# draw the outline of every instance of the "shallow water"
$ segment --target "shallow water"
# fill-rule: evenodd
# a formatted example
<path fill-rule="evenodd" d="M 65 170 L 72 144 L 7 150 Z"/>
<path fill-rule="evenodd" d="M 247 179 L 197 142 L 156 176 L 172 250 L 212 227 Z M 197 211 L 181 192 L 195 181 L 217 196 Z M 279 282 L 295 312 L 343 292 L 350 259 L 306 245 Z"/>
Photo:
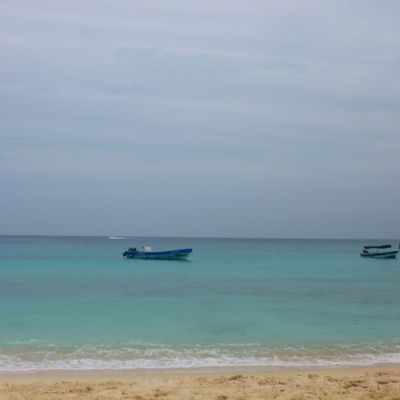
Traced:
<path fill-rule="evenodd" d="M 44 237 L 0 236 L 0 370 L 51 369 L 87 369 L 237 366 L 366 365 L 400 361 L 400 260 L 378 260 L 361 258 L 358 253 L 367 241 L 218 239 L 136 238 L 114 240 L 103 237 Z M 192 247 L 193 251 L 190 261 L 127 260 L 120 255 L 128 247 L 150 245 L 156 250 Z"/>

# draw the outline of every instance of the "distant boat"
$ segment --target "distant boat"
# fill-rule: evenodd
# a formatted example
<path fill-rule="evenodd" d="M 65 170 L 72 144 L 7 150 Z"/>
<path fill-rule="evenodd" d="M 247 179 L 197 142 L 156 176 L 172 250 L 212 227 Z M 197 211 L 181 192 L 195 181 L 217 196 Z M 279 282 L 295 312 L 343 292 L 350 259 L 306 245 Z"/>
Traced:
<path fill-rule="evenodd" d="M 364 246 L 362 253 L 360 255 L 363 257 L 377 258 L 381 259 L 392 258 L 396 258 L 397 254 L 400 250 L 393 249 L 391 244 L 386 244 L 384 245 L 368 246 Z"/>
<path fill-rule="evenodd" d="M 127 239 L 125 237 L 115 236 L 108 236 L 108 239 L 115 240 L 123 240 Z"/>
<path fill-rule="evenodd" d="M 123 257 L 129 258 L 148 259 L 158 259 L 179 260 L 183 260 L 187 258 L 192 252 L 192 248 L 186 249 L 181 249 L 165 251 L 159 251 L 155 252 L 148 246 L 144 246 L 142 251 L 140 251 L 135 248 L 130 248 L 123 253 Z"/>

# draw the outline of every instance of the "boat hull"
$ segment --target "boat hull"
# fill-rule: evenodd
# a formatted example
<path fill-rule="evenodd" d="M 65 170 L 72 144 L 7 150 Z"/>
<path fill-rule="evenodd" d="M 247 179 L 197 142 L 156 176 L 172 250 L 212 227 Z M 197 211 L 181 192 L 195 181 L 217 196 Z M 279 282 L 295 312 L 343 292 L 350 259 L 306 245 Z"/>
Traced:
<path fill-rule="evenodd" d="M 192 253 L 192 249 L 180 249 L 176 250 L 156 252 L 150 251 L 152 252 L 130 251 L 124 251 L 123 256 L 127 258 L 146 259 L 154 259 L 177 260 L 184 260 Z"/>
<path fill-rule="evenodd" d="M 385 252 L 367 253 L 361 253 L 360 255 L 363 257 L 376 258 L 381 259 L 396 258 L 397 254 L 400 251 L 396 250 L 395 251 Z"/>

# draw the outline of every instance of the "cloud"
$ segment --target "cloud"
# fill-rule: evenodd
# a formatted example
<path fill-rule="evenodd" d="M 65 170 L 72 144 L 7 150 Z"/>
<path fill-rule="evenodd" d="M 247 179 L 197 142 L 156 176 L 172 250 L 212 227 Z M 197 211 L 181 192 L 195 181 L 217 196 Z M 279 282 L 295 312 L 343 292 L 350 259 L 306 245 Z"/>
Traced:
<path fill-rule="evenodd" d="M 315 192 L 327 202 L 323 209 L 334 208 L 340 196 L 351 197 L 351 212 L 366 215 L 387 205 L 379 195 L 372 206 L 356 210 L 370 189 L 370 181 L 379 182 L 380 190 L 391 194 L 393 203 L 400 195 L 391 183 L 400 167 L 398 158 L 400 117 L 399 54 L 400 30 L 398 26 L 400 7 L 397 2 L 347 1 L 250 2 L 228 1 L 194 3 L 179 1 L 84 1 L 26 1 L 4 3 L 0 17 L 0 135 L 2 168 L 0 174 L 1 181 L 40 182 L 42 189 L 57 182 L 60 197 L 74 186 L 71 182 L 83 179 L 92 190 L 85 194 L 87 202 L 100 196 L 99 181 L 104 180 L 105 188 L 114 191 L 117 182 L 119 198 L 132 196 L 132 190 L 122 183 L 133 179 L 143 186 L 141 207 L 146 207 L 145 197 L 160 196 L 147 182 L 156 182 L 165 189 L 164 200 L 173 198 L 183 208 L 187 208 L 185 201 L 174 196 L 180 184 L 164 184 L 176 180 L 187 182 L 195 195 L 189 198 L 202 216 L 215 212 L 211 199 L 195 202 L 201 192 L 212 192 L 217 200 L 216 209 L 236 216 L 241 227 L 245 221 L 266 220 L 271 208 L 262 206 L 273 199 L 277 221 L 299 207 L 312 218 Z M 261 223 L 254 223 L 254 235 L 273 234 L 264 230 Z M 346 230 L 334 224 L 335 214 L 327 212 L 337 235 Z M 315 232 L 331 235 L 314 217 Z M 9 187 L 10 205 L 19 198 L 19 192 Z M 250 215 L 241 209 L 240 201 L 252 203 Z M 29 184 L 24 193 L 28 198 L 34 190 Z M 244 196 L 239 193 L 255 193 L 257 200 Z M 288 221 L 285 232 L 296 232 Z M 66 214 L 65 221 L 74 213 L 71 208 Z M 249 223 L 244 232 L 250 232 L 253 226 Z M 200 221 L 193 216 L 193 227 Z M 82 231 L 77 221 L 76 232 Z"/>

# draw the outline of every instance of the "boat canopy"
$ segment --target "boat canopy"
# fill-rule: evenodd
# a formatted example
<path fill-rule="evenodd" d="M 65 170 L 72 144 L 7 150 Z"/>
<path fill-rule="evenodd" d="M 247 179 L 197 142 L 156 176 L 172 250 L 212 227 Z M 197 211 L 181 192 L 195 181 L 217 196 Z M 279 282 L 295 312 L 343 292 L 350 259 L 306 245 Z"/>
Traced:
<path fill-rule="evenodd" d="M 364 249 L 387 249 L 393 247 L 389 244 L 385 245 L 371 246 L 364 246 Z"/>

